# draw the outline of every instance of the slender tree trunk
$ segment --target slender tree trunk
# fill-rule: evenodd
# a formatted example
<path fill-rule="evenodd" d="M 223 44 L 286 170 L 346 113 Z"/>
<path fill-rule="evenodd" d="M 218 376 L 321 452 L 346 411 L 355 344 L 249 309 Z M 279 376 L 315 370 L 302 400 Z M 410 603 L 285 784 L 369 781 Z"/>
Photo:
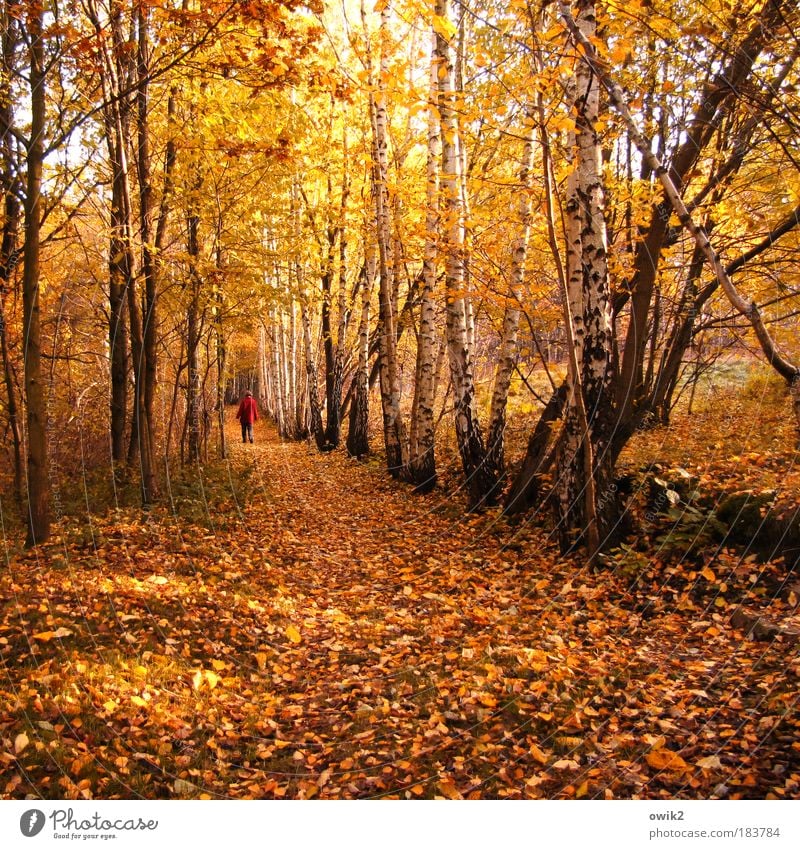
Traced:
<path fill-rule="evenodd" d="M 304 297 L 301 301 L 301 313 L 308 385 L 308 395 L 311 423 L 311 430 L 319 450 L 324 450 L 326 446 L 321 409 L 318 393 L 316 358 L 313 349 L 312 343 L 311 320 L 307 302 Z"/>
<path fill-rule="evenodd" d="M 397 326 L 395 310 L 395 272 L 390 217 L 390 206 L 388 188 L 388 119 L 386 86 L 389 73 L 387 43 L 390 33 L 390 16 L 388 6 L 383 6 L 381 12 L 380 41 L 381 39 L 379 76 L 374 92 L 370 93 L 370 117 L 373 135 L 373 189 L 378 250 L 379 288 L 379 349 L 380 379 L 386 461 L 389 473 L 396 479 L 404 475 L 407 463 L 406 436 L 400 409 L 401 391 L 397 358 Z M 366 33 L 365 13 L 362 5 L 362 16 Z"/>
<path fill-rule="evenodd" d="M 216 272 L 216 282 L 214 288 L 214 326 L 216 349 L 217 383 L 216 390 L 216 407 L 219 441 L 219 455 L 221 459 L 227 459 L 227 447 L 225 431 L 225 386 L 227 378 L 227 355 L 223 316 L 224 304 L 224 295 L 223 284 L 225 277 L 224 267 L 225 261 L 222 245 L 222 221 L 220 216 L 217 221 Z"/>
<path fill-rule="evenodd" d="M 289 363 L 289 353 L 287 347 L 287 334 L 284 307 L 279 307 L 277 311 L 278 345 L 278 366 L 280 370 L 281 380 L 282 422 L 283 431 L 282 435 L 286 438 L 294 438 L 293 416 L 294 404 L 291 394 L 290 374 L 295 366 Z"/>
<path fill-rule="evenodd" d="M 128 165 L 129 159 L 130 99 L 122 93 L 132 82 L 132 65 L 130 54 L 123 47 L 125 37 L 122 28 L 120 4 L 113 2 L 109 4 L 108 21 L 101 21 L 96 3 L 90 0 L 86 7 L 97 37 L 101 61 L 100 81 L 103 94 L 103 112 L 106 140 L 111 168 L 112 194 L 111 198 L 109 254 L 109 338 L 110 360 L 110 429 L 112 462 L 117 465 L 124 462 L 128 398 L 128 336 L 126 324 L 126 293 L 134 281 L 133 236 Z"/>
<path fill-rule="evenodd" d="M 348 151 L 346 129 L 344 129 L 342 142 L 343 154 L 343 170 L 341 194 L 340 220 L 338 226 L 339 250 L 339 267 L 337 301 L 338 322 L 333 371 L 332 389 L 327 417 L 326 440 L 331 447 L 337 447 L 341 439 L 341 414 L 346 339 L 350 316 L 350 310 L 347 304 L 346 291 L 347 282 L 346 271 L 347 249 L 347 235 L 346 220 L 350 181 L 348 171 Z"/>
<path fill-rule="evenodd" d="M 422 274 L 421 308 L 417 353 L 415 393 L 413 408 L 411 451 L 409 463 L 410 474 L 418 492 L 432 491 L 436 484 L 435 435 L 434 413 L 435 395 L 435 372 L 438 332 L 436 324 L 436 292 L 439 216 L 439 161 L 441 154 L 441 141 L 437 105 L 437 79 L 436 42 L 434 37 L 432 48 L 428 106 L 425 241 Z"/>
<path fill-rule="evenodd" d="M 197 209 L 197 197 L 202 185 L 202 178 L 199 173 L 199 165 L 195 162 L 196 173 L 194 183 L 189 193 L 189 205 L 187 225 L 187 249 L 189 268 L 189 302 L 187 312 L 187 418 L 188 440 L 188 459 L 190 463 L 200 463 L 200 382 L 199 358 L 200 338 L 200 297 L 201 283 L 198 266 L 200 252 L 199 235 L 200 218 Z"/>
<path fill-rule="evenodd" d="M 440 25 L 436 32 L 436 48 L 438 67 L 438 103 L 442 133 L 442 159 L 441 182 L 443 206 L 441 215 L 445 260 L 446 307 L 449 358 L 454 393 L 456 436 L 465 476 L 470 508 L 493 503 L 496 497 L 497 474 L 486 452 L 477 415 L 473 369 L 472 351 L 469 344 L 466 305 L 464 295 L 464 241 L 459 179 L 458 127 L 455 113 L 454 72 L 451 46 Z M 448 0 L 436 0 L 436 13 L 444 22 L 450 19 Z"/>
<path fill-rule="evenodd" d="M 2 357 L 4 381 L 6 389 L 6 405 L 14 458 L 14 493 L 20 508 L 24 502 L 23 481 L 23 459 L 22 438 L 16 389 L 14 384 L 13 369 L 9 353 L 5 304 L 13 280 L 18 259 L 18 243 L 21 209 L 18 197 L 21 193 L 17 171 L 17 164 L 11 130 L 13 119 L 10 82 L 18 41 L 16 25 L 5 7 L 2 11 L 2 67 L 0 71 L 0 134 L 2 138 L 0 149 L 0 188 L 2 192 L 4 213 L 0 251 L 0 353 Z"/>
<path fill-rule="evenodd" d="M 488 437 L 488 450 L 493 464 L 501 476 L 505 471 L 504 439 L 506 422 L 506 408 L 511 380 L 517 360 L 517 339 L 520 316 L 520 305 L 524 287 L 525 268 L 531 225 L 531 188 L 534 140 L 534 128 L 532 110 L 527 110 L 526 114 L 531 123 L 530 132 L 525 141 L 520 169 L 518 213 L 521 231 L 514 243 L 511 261 L 508 301 L 505 309 L 492 396 Z"/>
<path fill-rule="evenodd" d="M 257 373 L 257 389 L 253 388 L 253 392 L 268 417 L 273 418 L 274 414 L 267 348 L 267 331 L 263 319 L 260 319 L 258 330 Z"/>
<path fill-rule="evenodd" d="M 14 457 L 14 491 L 17 502 L 21 507 L 24 498 L 23 485 L 22 436 L 19 421 L 19 413 L 14 383 L 12 366 L 9 355 L 5 311 L 6 289 L 7 281 L 0 278 L 0 353 L 2 357 L 4 381 L 6 389 L 6 404 L 9 426 L 12 437 L 12 445 Z M 7 261 L 7 255 L 4 251 L 2 258 L 5 269 Z"/>
<path fill-rule="evenodd" d="M 569 176 L 565 208 L 566 226 L 566 323 L 570 353 L 568 382 L 569 392 L 564 424 L 557 454 L 556 508 L 562 549 L 566 550 L 578 544 L 586 545 L 592 559 L 613 529 L 617 505 L 613 492 L 613 460 L 609 447 L 613 418 L 612 388 L 613 382 L 611 315 L 609 296 L 601 150 L 596 128 L 599 117 L 599 83 L 590 65 L 579 55 L 572 84 L 572 112 L 575 116 L 576 128 L 572 134 L 573 166 Z M 578 26 L 587 39 L 592 39 L 596 30 L 594 0 L 581 0 L 578 5 Z"/>
<path fill-rule="evenodd" d="M 144 285 L 144 298 L 142 314 L 142 356 L 135 365 L 135 390 L 139 400 L 138 440 L 142 504 L 149 504 L 159 496 L 156 474 L 154 402 L 157 376 L 157 337 L 158 329 L 156 263 L 153 247 L 153 198 L 151 177 L 149 80 L 150 76 L 150 64 L 149 8 L 143 0 L 137 0 L 136 14 L 138 31 L 137 50 L 137 166 L 139 190 L 139 207 L 141 250 L 141 269 Z"/>
<path fill-rule="evenodd" d="M 283 331 L 282 319 L 280 321 L 278 309 L 273 307 L 271 311 L 270 321 L 271 333 L 271 355 L 273 416 L 278 433 L 282 437 L 286 437 L 285 402 L 285 394 L 284 371 L 281 354 Z"/>
<path fill-rule="evenodd" d="M 350 456 L 361 458 L 369 453 L 368 407 L 369 403 L 369 322 L 370 302 L 376 271 L 376 258 L 374 248 L 367 247 L 364 273 L 364 280 L 361 289 L 361 310 L 358 334 L 358 366 L 353 380 L 355 386 L 349 416 L 349 428 L 347 440 L 347 449 Z"/>
<path fill-rule="evenodd" d="M 306 437 L 305 416 L 303 402 L 303 395 L 298 388 L 301 381 L 297 351 L 297 306 L 293 296 L 290 304 L 289 325 L 289 382 L 292 422 L 292 439 L 302 439 Z"/>
<path fill-rule="evenodd" d="M 467 26 L 470 18 L 460 0 L 456 0 L 459 8 L 457 42 L 453 69 L 454 93 L 454 110 L 457 132 L 457 150 L 459 170 L 459 192 L 461 208 L 463 283 L 467 336 L 467 340 L 470 350 L 475 351 L 475 325 L 474 290 L 470 266 L 472 250 L 472 232 L 468 224 L 472 217 L 470 202 L 469 181 L 469 166 L 466 146 L 463 142 L 464 88 L 464 68 L 468 44 Z"/>
<path fill-rule="evenodd" d="M 31 133 L 27 148 L 27 178 L 24 211 L 25 234 L 23 256 L 23 345 L 28 447 L 27 468 L 28 531 L 26 544 L 31 547 L 48 539 L 50 533 L 48 462 L 46 423 L 46 403 L 41 364 L 40 298 L 40 236 L 42 209 L 41 194 L 43 173 L 46 108 L 45 94 L 46 70 L 44 62 L 43 7 L 37 3 L 28 6 L 28 28 L 31 122 Z"/>

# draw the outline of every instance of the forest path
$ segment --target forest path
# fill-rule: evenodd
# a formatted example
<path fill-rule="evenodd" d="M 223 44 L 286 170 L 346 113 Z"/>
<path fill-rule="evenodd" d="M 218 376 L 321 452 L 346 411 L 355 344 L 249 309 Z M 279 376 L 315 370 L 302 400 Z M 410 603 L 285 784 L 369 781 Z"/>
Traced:
<path fill-rule="evenodd" d="M 166 506 L 149 512 L 128 508 L 61 522 L 51 541 L 31 551 L 16 551 L 0 574 L 0 655 L 6 675 L 0 681 L 0 793 L 21 798 L 31 789 L 51 797 L 328 797 L 693 798 L 699 796 L 796 796 L 800 787 L 797 648 L 778 640 L 754 643 L 730 626 L 720 575 L 693 572 L 691 565 L 665 565 L 652 585 L 628 570 L 590 572 L 580 561 L 560 559 L 539 530 L 506 524 L 496 511 L 466 515 L 459 494 L 414 496 L 409 487 L 391 480 L 377 459 L 359 464 L 338 451 L 322 455 L 310 444 L 281 442 L 270 427 L 258 423 L 255 446 L 234 441 L 239 429 L 230 426 L 230 464 L 199 470 L 207 506 L 197 514 L 198 480 L 175 480 Z"/>

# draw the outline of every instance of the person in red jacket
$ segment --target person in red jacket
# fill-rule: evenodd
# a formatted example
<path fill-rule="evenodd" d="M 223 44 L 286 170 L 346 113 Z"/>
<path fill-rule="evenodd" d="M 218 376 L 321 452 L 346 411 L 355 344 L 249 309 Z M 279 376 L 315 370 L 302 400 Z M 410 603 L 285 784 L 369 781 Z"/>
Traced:
<path fill-rule="evenodd" d="M 248 441 L 253 444 L 253 424 L 258 418 L 257 404 L 251 393 L 248 389 L 245 394 L 240 403 L 237 411 L 236 418 L 240 420 L 242 432 L 242 440 L 244 444 Z"/>

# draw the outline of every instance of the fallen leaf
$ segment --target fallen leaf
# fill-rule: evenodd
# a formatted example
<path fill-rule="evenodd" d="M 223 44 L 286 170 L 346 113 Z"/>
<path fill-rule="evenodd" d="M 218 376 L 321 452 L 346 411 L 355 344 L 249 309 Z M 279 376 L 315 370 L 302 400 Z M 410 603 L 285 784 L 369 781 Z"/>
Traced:
<path fill-rule="evenodd" d="M 662 748 L 657 750 L 649 752 L 646 757 L 646 761 L 650 767 L 657 770 L 676 771 L 682 771 L 688 769 L 688 764 L 676 753 L 666 748 Z"/>

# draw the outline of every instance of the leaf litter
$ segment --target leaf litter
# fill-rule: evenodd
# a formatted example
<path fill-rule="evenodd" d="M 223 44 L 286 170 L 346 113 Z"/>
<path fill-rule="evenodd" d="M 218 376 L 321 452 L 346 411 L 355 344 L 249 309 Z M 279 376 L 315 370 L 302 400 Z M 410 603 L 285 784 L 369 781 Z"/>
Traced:
<path fill-rule="evenodd" d="M 273 439 L 235 451 L 231 464 L 249 473 L 249 500 L 230 521 L 213 528 L 159 512 L 120 511 L 91 517 L 93 545 L 71 544 L 66 520 L 50 542 L 34 551 L 13 551 L 0 577 L 0 793 L 7 798 L 131 798 L 792 798 L 800 795 L 797 644 L 781 633 L 760 642 L 730 623 L 736 588 L 755 584 L 724 576 L 754 568 L 724 550 L 712 565 L 650 561 L 633 575 L 626 569 L 589 570 L 580 560 L 560 558 L 543 532 L 525 524 L 510 526 L 494 511 L 454 518 L 441 493 L 415 497 L 376 467 Z"/>

